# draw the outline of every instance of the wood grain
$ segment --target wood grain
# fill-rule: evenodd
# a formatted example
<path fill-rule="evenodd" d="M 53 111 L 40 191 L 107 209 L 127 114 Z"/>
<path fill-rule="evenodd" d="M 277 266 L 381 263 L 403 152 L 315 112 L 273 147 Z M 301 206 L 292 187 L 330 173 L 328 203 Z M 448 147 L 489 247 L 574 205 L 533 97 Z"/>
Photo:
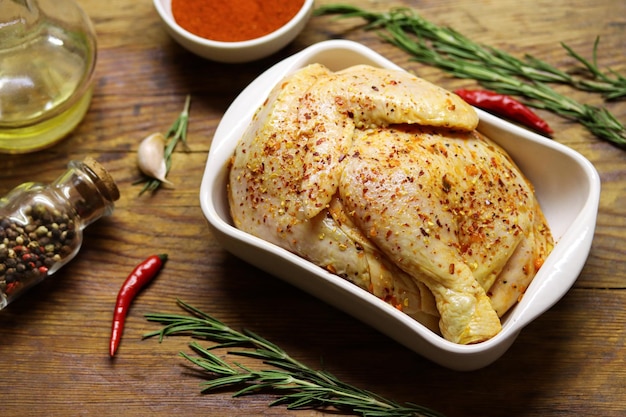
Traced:
<path fill-rule="evenodd" d="M 289 47 L 272 57 L 251 64 L 229 65 L 205 61 L 181 49 L 164 31 L 150 2 L 79 0 L 96 25 L 99 49 L 94 99 L 85 119 L 72 135 L 48 150 L 26 155 L 0 155 L 0 196 L 24 181 L 51 182 L 63 171 L 68 161 L 90 155 L 100 160 L 117 180 L 122 195 L 113 214 L 87 228 L 81 253 L 57 274 L 0 312 L 1 415 L 6 416 L 271 416 L 322 416 L 321 412 L 268 407 L 274 396 L 264 395 L 234 399 L 229 392 L 200 395 L 201 378 L 176 354 L 187 349 L 188 338 L 141 340 L 141 334 L 159 327 L 143 320 L 147 312 L 176 312 L 175 299 L 182 299 L 222 319 L 234 328 L 248 328 L 266 337 L 311 366 L 327 369 L 339 378 L 392 399 L 425 405 L 451 416 L 622 416 L 626 414 L 626 262 L 626 152 L 596 138 L 578 125 L 542 111 L 556 132 L 555 139 L 583 154 L 596 166 L 603 182 L 596 232 L 591 254 L 574 288 L 551 310 L 527 327 L 501 359 L 483 370 L 464 373 L 450 371 L 428 361 L 353 318 L 226 253 L 209 230 L 199 205 L 199 190 L 212 135 L 228 105 L 247 84 L 275 62 L 313 43 L 337 37 L 360 41 L 395 62 L 448 89 L 475 86 L 471 81 L 454 79 L 440 70 L 413 62 L 406 54 L 379 40 L 374 33 L 352 30 L 359 21 L 336 21 L 330 18 L 313 18 L 305 30 Z M 526 52 L 570 70 L 575 64 L 559 44 L 563 41 L 589 58 L 595 37 L 600 35 L 599 64 L 626 73 L 626 3 L 620 0 L 549 0 L 344 1 L 380 12 L 396 6 L 412 6 L 434 23 L 452 26 L 469 37 L 523 56 Z M 189 149 L 176 151 L 170 176 L 176 188 L 138 197 L 136 152 L 139 141 L 152 132 L 166 130 L 182 108 L 186 94 L 192 94 Z M 158 279 L 139 295 L 131 310 L 118 356 L 110 361 L 107 348 L 113 305 L 118 288 L 126 275 L 143 257 L 166 251 L 171 257 Z M 601 104 L 599 96 L 558 87 L 582 103 Z M 617 102 L 606 105 L 622 122 L 626 122 L 626 103 Z"/>

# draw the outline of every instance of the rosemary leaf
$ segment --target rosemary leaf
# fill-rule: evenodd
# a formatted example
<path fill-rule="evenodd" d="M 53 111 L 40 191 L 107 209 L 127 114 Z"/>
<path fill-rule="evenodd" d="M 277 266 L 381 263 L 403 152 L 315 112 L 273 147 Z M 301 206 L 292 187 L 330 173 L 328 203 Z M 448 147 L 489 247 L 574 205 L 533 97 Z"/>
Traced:
<path fill-rule="evenodd" d="M 574 86 L 582 90 L 593 92 L 600 92 L 608 100 L 614 100 L 626 97 L 626 78 L 611 69 L 606 73 L 602 72 L 597 65 L 597 51 L 599 43 L 599 37 L 597 37 L 594 43 L 593 50 L 593 57 L 592 61 L 588 61 L 570 47 L 564 43 L 561 43 L 562 47 L 567 51 L 569 55 L 578 61 L 589 74 L 589 79 L 584 79 L 576 80 Z"/>
<path fill-rule="evenodd" d="M 165 336 L 187 335 L 197 340 L 211 341 L 215 344 L 205 348 L 195 340 L 189 343 L 192 354 L 181 352 L 181 356 L 205 372 L 207 379 L 202 386 L 202 392 L 208 392 L 220 389 L 234 389 L 233 398 L 264 392 L 276 393 L 277 398 L 268 405 L 272 406 L 283 405 L 290 409 L 315 409 L 334 413 L 351 414 L 364 417 L 444 417 L 442 414 L 425 407 L 409 403 L 402 405 L 341 381 L 328 372 L 312 369 L 293 358 L 275 344 L 248 330 L 236 331 L 211 316 L 192 306 L 179 300 L 178 304 L 188 315 L 155 313 L 145 315 L 147 320 L 165 325 L 161 329 L 145 334 L 144 338 L 158 337 L 161 342 Z M 229 355 L 256 359 L 269 368 L 254 370 L 234 362 L 230 363 L 213 353 L 214 349 L 238 347 L 238 349 L 227 351 Z"/>
<path fill-rule="evenodd" d="M 565 84 L 578 89 L 604 94 L 605 99 L 616 99 L 626 96 L 626 78 L 612 71 L 605 73 L 600 70 L 596 63 L 598 39 L 594 45 L 593 61 L 586 60 L 566 45 L 562 45 L 570 55 L 582 64 L 588 78 L 575 77 L 554 67 L 548 63 L 528 55 L 523 60 L 498 49 L 476 43 L 453 29 L 434 25 L 409 8 L 395 8 L 386 13 L 375 13 L 350 5 L 332 4 L 321 6 L 315 10 L 315 15 L 335 15 L 339 18 L 359 18 L 365 20 L 364 30 L 375 30 L 380 38 L 406 52 L 416 61 L 443 69 L 458 78 L 473 79 L 485 87 L 500 93 L 519 97 L 527 105 L 552 112 L 567 119 L 578 122 L 594 135 L 619 147 L 626 148 L 626 127 L 605 108 L 582 104 L 558 92 L 547 84 L 554 83 Z"/>
<path fill-rule="evenodd" d="M 238 372 L 229 365 L 229 364 L 222 360 L 217 356 L 205 349 L 203 349 L 198 345 L 192 348 L 197 351 L 203 356 L 199 358 L 182 353 L 181 356 L 207 371 L 218 375 L 231 376 L 236 376 Z"/>

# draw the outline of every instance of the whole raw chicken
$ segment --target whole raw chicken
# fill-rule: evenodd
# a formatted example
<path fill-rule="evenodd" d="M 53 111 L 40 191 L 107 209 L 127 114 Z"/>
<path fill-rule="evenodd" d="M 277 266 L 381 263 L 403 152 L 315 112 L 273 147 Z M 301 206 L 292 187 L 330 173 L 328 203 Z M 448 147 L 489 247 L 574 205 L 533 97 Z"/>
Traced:
<path fill-rule="evenodd" d="M 234 226 L 289 250 L 375 294 L 453 342 L 465 344 L 488 340 L 501 330 L 500 318 L 518 301 L 552 248 L 552 237 L 529 182 L 503 150 L 475 130 L 479 120 L 473 108 L 453 94 L 408 73 L 362 65 L 335 72 L 315 63 L 290 75 L 275 87 L 258 112 L 235 150 L 230 171 L 229 199 Z"/>

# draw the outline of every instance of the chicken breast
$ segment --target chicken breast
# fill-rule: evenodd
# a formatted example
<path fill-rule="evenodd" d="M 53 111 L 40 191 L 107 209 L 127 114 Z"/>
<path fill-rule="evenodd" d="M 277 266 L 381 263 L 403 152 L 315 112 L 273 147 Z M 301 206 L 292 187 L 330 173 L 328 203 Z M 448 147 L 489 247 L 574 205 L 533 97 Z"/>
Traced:
<path fill-rule="evenodd" d="M 394 263 L 427 286 L 434 294 L 442 322 L 440 327 L 445 338 L 460 343 L 471 343 L 488 339 L 500 330 L 498 311 L 504 312 L 510 308 L 511 297 L 490 299 L 488 294 L 498 276 L 500 284 L 508 283 L 516 302 L 521 293 L 512 288 L 525 289 L 536 270 L 534 253 L 525 252 L 528 247 L 546 248 L 544 218 L 538 214 L 533 192 L 526 179 L 502 150 L 476 132 L 444 132 L 418 126 L 395 126 L 391 128 L 375 128 L 358 132 L 346 161 L 339 186 L 340 198 L 360 229 L 366 231 L 368 238 Z M 541 223 L 544 240 L 535 245 L 535 216 Z M 516 259 L 521 263 L 504 270 L 509 261 Z"/>
<path fill-rule="evenodd" d="M 316 63 L 292 74 L 276 86 L 241 139 L 232 160 L 229 183 L 230 212 L 236 227 L 291 251 L 375 294 L 454 342 L 466 344 L 488 340 L 500 331 L 500 318 L 520 297 L 551 248 L 551 236 L 530 184 L 502 149 L 475 131 L 479 119 L 471 107 L 455 95 L 403 71 L 357 66 L 335 73 Z"/>

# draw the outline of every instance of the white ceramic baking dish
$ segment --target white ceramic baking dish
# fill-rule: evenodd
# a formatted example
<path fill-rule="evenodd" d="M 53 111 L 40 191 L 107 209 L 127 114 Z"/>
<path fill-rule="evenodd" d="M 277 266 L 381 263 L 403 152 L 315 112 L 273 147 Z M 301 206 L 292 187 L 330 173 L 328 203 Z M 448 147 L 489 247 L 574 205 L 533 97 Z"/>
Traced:
<path fill-rule="evenodd" d="M 571 149 L 479 110 L 480 121 L 479 130 L 505 148 L 535 186 L 536 192 L 556 241 L 554 249 L 518 304 L 505 316 L 501 333 L 489 340 L 475 345 L 461 345 L 449 342 L 406 315 L 369 293 L 296 255 L 235 228 L 231 221 L 226 191 L 228 161 L 254 113 L 275 85 L 285 76 L 311 63 L 320 63 L 336 71 L 359 63 L 394 69 L 399 67 L 365 46 L 347 40 L 332 40 L 316 44 L 282 61 L 265 72 L 243 90 L 224 115 L 214 135 L 200 190 L 201 207 L 212 232 L 225 249 L 249 263 L 292 284 L 363 321 L 416 352 L 441 365 L 456 370 L 475 370 L 493 363 L 510 347 L 522 329 L 561 299 L 575 282 L 588 256 L 595 228 L 600 189 L 599 176 L 590 162 Z"/>

